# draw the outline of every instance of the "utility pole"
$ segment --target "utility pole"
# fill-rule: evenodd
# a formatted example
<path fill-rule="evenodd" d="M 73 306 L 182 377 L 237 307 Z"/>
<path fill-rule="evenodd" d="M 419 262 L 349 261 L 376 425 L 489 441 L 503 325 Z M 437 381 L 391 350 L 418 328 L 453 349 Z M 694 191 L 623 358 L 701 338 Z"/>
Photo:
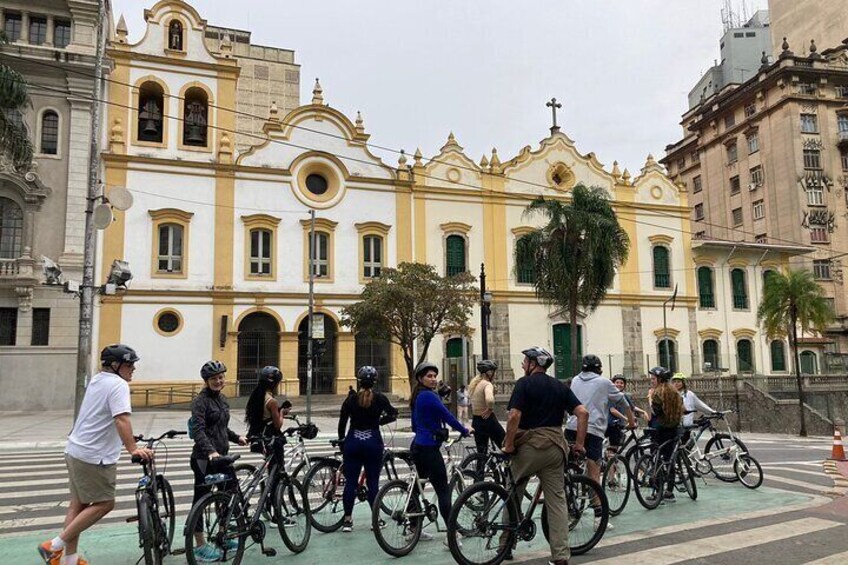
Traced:
<path fill-rule="evenodd" d="M 480 294 L 481 316 L 481 333 L 482 349 L 481 347 L 482 357 L 484 360 L 489 359 L 488 350 L 488 333 L 489 311 L 489 305 L 486 301 L 486 283 L 485 264 L 481 262 L 480 283 Z"/>
<path fill-rule="evenodd" d="M 313 324 L 314 302 L 314 287 L 315 265 L 316 248 L 315 233 L 315 212 L 314 209 L 310 211 L 310 230 L 309 283 L 308 316 L 307 365 L 306 386 L 306 401 L 307 423 L 311 423 L 311 403 L 313 376 Z"/>
<path fill-rule="evenodd" d="M 670 363 L 670 345 L 668 339 L 668 330 L 666 314 L 666 305 L 671 301 L 671 311 L 674 311 L 678 288 L 676 283 L 673 294 L 670 298 L 663 302 L 663 324 L 664 332 L 663 349 L 665 360 L 663 365 L 667 370 L 671 371 Z"/>
<path fill-rule="evenodd" d="M 105 16 L 105 0 L 98 0 L 97 45 L 94 74 L 95 80 L 92 107 L 88 192 L 86 201 L 83 258 L 83 275 L 80 293 L 79 327 L 74 406 L 74 420 L 78 415 L 85 392 L 88 375 L 90 368 L 94 290 L 94 264 L 96 248 L 95 229 L 92 216 L 95 202 L 98 198 L 100 103 L 102 88 L 102 69 L 105 46 L 104 20 Z"/>

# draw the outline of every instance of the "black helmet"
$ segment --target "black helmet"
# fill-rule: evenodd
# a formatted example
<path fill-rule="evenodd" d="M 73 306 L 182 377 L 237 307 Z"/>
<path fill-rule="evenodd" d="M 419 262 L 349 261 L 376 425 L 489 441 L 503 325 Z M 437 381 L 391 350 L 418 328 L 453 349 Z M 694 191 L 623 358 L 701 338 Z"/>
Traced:
<path fill-rule="evenodd" d="M 114 344 L 106 347 L 101 351 L 100 358 L 103 365 L 109 365 L 114 362 L 121 363 L 134 363 L 140 360 L 134 349 L 124 344 Z"/>
<path fill-rule="evenodd" d="M 540 346 L 534 346 L 521 352 L 526 357 L 531 359 L 544 369 L 546 369 L 552 365 L 554 358 L 552 354 L 544 348 Z"/>
<path fill-rule="evenodd" d="M 486 373 L 490 371 L 495 371 L 498 369 L 498 365 L 496 361 L 490 360 L 482 360 L 477 363 L 477 371 L 482 374 L 482 373 Z"/>
<path fill-rule="evenodd" d="M 414 372 L 416 379 L 418 379 L 427 372 L 431 370 L 435 371 L 437 375 L 439 372 L 438 366 L 428 361 L 423 361 L 416 366 Z"/>
<path fill-rule="evenodd" d="M 617 380 L 620 380 L 623 381 L 626 385 L 627 381 L 626 377 L 622 374 L 615 374 L 611 380 L 614 382 Z"/>
<path fill-rule="evenodd" d="M 665 382 L 669 381 L 671 377 L 671 372 L 665 368 L 661 366 L 657 366 L 649 370 L 649 374 L 655 376 L 659 380 Z"/>
<path fill-rule="evenodd" d="M 372 388 L 376 383 L 378 376 L 378 372 L 376 368 L 367 365 L 359 368 L 357 375 L 357 381 L 362 388 Z"/>
<path fill-rule="evenodd" d="M 267 384 L 273 386 L 277 385 L 283 378 L 281 371 L 277 367 L 273 366 L 266 366 L 260 371 L 259 376 L 259 381 Z"/>
<path fill-rule="evenodd" d="M 592 372 L 599 373 L 602 367 L 602 363 L 600 358 L 593 354 L 588 354 L 583 357 L 582 362 L 582 370 Z"/>
<path fill-rule="evenodd" d="M 226 366 L 221 362 L 216 360 L 212 360 L 205 363 L 202 367 L 200 371 L 201 377 L 205 381 L 214 376 L 226 372 L 227 370 Z"/>

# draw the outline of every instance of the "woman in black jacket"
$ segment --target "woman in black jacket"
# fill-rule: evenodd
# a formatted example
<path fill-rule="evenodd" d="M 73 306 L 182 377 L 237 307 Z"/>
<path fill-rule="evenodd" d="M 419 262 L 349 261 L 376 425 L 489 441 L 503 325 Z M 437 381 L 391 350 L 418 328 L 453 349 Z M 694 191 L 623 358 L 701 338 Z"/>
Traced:
<path fill-rule="evenodd" d="M 368 503 L 372 506 L 379 489 L 379 481 L 383 459 L 384 445 L 379 426 L 396 420 L 398 412 L 390 403 L 387 397 L 381 393 L 373 391 L 378 375 L 377 370 L 371 366 L 363 366 L 358 370 L 357 377 L 359 391 L 355 394 L 349 394 L 342 405 L 338 428 L 339 439 L 344 441 L 343 447 L 345 486 L 343 497 L 344 518 L 343 532 L 352 532 L 352 513 L 361 470 L 365 469 Z M 345 432 L 350 419 L 350 431 Z"/>
<path fill-rule="evenodd" d="M 189 463 L 194 474 L 194 491 L 193 504 L 210 491 L 212 487 L 205 485 L 205 477 L 208 473 L 209 461 L 228 454 L 229 442 L 246 445 L 246 438 L 240 436 L 228 427 L 230 415 L 228 402 L 222 392 L 225 382 L 226 367 L 222 362 L 213 360 L 203 364 L 200 373 L 205 383 L 204 387 L 192 402 L 192 416 L 190 424 L 194 445 Z M 194 534 L 195 538 L 195 555 L 202 560 L 213 561 L 221 558 L 222 553 L 220 549 L 204 542 L 202 518 Z"/>

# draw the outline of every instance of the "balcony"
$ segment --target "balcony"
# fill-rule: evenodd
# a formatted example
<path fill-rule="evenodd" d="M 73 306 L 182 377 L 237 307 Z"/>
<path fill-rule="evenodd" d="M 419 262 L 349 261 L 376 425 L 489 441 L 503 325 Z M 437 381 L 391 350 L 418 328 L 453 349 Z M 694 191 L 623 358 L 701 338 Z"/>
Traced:
<path fill-rule="evenodd" d="M 837 146 L 843 149 L 848 148 L 848 130 L 844 131 L 839 131 L 837 134 Z"/>
<path fill-rule="evenodd" d="M 32 285 L 37 283 L 34 269 L 35 261 L 30 257 L 24 256 L 16 259 L 6 258 L 0 258 L 0 284 L 25 285 Z"/>

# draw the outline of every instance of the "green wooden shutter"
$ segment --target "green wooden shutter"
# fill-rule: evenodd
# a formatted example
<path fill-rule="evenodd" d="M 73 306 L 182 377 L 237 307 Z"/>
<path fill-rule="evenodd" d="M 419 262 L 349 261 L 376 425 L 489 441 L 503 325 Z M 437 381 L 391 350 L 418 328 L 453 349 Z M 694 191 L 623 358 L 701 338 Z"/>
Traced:
<path fill-rule="evenodd" d="M 446 243 L 446 274 L 450 276 L 465 272 L 466 270 L 465 245 L 465 240 L 461 236 L 455 235 L 447 236 Z"/>
<path fill-rule="evenodd" d="M 783 342 L 779 340 L 774 340 L 771 344 L 771 353 L 772 371 L 785 371 L 786 369 L 785 347 Z"/>
<path fill-rule="evenodd" d="M 713 288 L 712 271 L 709 267 L 699 267 L 698 272 L 699 302 L 701 308 L 715 308 L 715 300 Z"/>
<path fill-rule="evenodd" d="M 718 345 L 717 340 L 708 339 L 703 342 L 703 361 L 711 364 L 712 370 L 716 370 L 719 368 Z"/>
<path fill-rule="evenodd" d="M 532 284 L 535 280 L 533 257 L 529 245 L 529 238 L 525 236 L 519 239 L 516 244 L 517 250 L 517 282 L 520 284 Z"/>
<path fill-rule="evenodd" d="M 671 283 L 669 261 L 669 252 L 667 248 L 662 246 L 656 246 L 653 248 L 654 268 L 654 286 L 657 288 L 671 288 Z"/>
<path fill-rule="evenodd" d="M 737 341 L 737 366 L 738 372 L 749 372 L 753 371 L 753 365 L 752 344 L 750 340 L 745 339 Z"/>
<path fill-rule="evenodd" d="M 733 301 L 733 307 L 736 309 L 748 309 L 748 298 L 744 272 L 740 269 L 733 269 L 731 274 Z"/>

